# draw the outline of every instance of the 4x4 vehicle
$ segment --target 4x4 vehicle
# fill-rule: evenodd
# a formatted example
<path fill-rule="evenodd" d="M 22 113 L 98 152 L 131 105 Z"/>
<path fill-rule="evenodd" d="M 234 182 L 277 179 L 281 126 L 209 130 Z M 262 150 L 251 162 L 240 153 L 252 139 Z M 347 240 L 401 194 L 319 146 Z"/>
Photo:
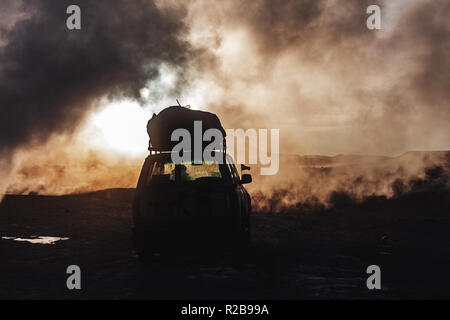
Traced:
<path fill-rule="evenodd" d="M 222 126 L 218 117 L 212 113 L 176 106 L 172 106 L 161 111 L 158 115 L 154 114 L 146 126 L 150 137 L 149 144 L 150 155 L 146 158 L 141 171 L 133 204 L 134 236 L 135 246 L 141 258 L 151 257 L 155 250 L 159 251 L 169 248 L 177 250 L 207 248 L 212 244 L 214 249 L 218 249 L 217 244 L 231 246 L 239 252 L 250 242 L 250 225 L 251 199 L 243 185 L 252 181 L 251 175 L 245 174 L 240 177 L 231 157 L 226 154 L 226 132 Z M 172 153 L 176 144 L 170 137 L 176 129 L 183 129 L 195 138 L 197 131 L 196 127 L 197 121 L 201 123 L 202 136 L 208 129 L 217 129 L 222 133 L 221 150 L 217 150 L 220 161 L 206 161 L 202 158 L 195 161 L 184 161 L 193 158 L 190 150 L 183 150 L 188 157 L 182 157 L 182 161 L 173 162 Z M 242 165 L 240 169 L 251 169 Z"/>
<path fill-rule="evenodd" d="M 171 161 L 171 152 L 150 154 L 146 159 L 141 171 L 133 204 L 134 238 L 136 249 L 141 257 L 151 254 L 155 249 L 168 248 L 181 248 L 197 246 L 204 246 L 221 243 L 239 248 L 245 247 L 250 242 L 250 222 L 251 202 L 250 197 L 243 185 L 252 181 L 251 174 L 243 174 L 241 179 L 230 156 L 226 155 L 224 163 L 220 164 L 216 162 L 191 162 L 175 164 Z"/>

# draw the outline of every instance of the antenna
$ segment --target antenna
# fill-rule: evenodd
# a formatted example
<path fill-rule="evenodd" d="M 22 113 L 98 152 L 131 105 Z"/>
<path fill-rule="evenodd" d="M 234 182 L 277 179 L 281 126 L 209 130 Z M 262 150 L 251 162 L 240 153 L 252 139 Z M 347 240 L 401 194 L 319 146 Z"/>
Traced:
<path fill-rule="evenodd" d="M 177 103 L 178 103 L 179 107 L 184 107 L 189 109 L 192 107 L 189 105 L 182 106 L 179 101 L 180 100 L 176 99 Z"/>

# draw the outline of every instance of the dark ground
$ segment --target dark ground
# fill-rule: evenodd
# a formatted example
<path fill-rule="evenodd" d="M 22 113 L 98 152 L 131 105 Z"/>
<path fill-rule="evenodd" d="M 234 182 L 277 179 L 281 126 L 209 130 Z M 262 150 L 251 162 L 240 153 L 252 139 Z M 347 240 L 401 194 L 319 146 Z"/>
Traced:
<path fill-rule="evenodd" d="M 131 245 L 131 201 L 133 189 L 103 191 L 89 194 L 54 197 L 33 195 L 25 196 L 7 196 L 0 205 L 0 236 L 63 236 L 71 239 L 51 245 L 32 244 L 8 240 L 0 240 L 0 298 L 7 299 L 67 298 L 84 299 L 98 298 L 201 299 L 336 299 L 450 298 L 450 215 L 448 194 L 413 193 L 397 200 L 373 199 L 361 205 L 352 205 L 341 199 L 335 209 L 309 213 L 295 212 L 280 214 L 253 214 L 253 242 L 242 265 L 235 265 L 226 255 L 216 254 L 213 258 L 191 259 L 188 255 L 177 261 L 157 263 L 151 266 L 142 266 Z M 82 291 L 69 291 L 66 287 L 66 267 L 72 264 L 80 265 L 82 272 Z M 373 292 L 366 288 L 366 267 L 372 264 L 380 265 L 382 290 Z"/>

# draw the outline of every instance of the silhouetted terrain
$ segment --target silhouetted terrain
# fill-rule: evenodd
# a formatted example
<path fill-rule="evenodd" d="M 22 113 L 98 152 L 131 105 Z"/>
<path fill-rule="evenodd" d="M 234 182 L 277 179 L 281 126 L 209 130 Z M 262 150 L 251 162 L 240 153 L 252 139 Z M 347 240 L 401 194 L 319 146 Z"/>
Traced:
<path fill-rule="evenodd" d="M 143 266 L 134 252 L 131 242 L 131 201 L 134 189 L 113 189 L 86 194 L 62 196 L 7 195 L 0 206 L 0 235 L 5 236 L 63 236 L 71 239 L 50 245 L 34 244 L 1 239 L 0 298 L 220 298 L 266 298 L 270 299 L 333 298 L 450 298 L 447 288 L 450 283 L 450 249 L 448 245 L 450 241 L 450 196 L 447 190 L 409 192 L 392 199 L 378 197 L 356 204 L 343 194 L 335 194 L 334 207 L 313 212 L 293 209 L 281 214 L 254 214 L 252 218 L 253 228 L 253 242 L 243 262 L 237 263 L 218 250 L 202 256 L 186 254 L 175 259 L 163 260 L 150 266 Z M 80 265 L 82 272 L 82 291 L 70 291 L 66 289 L 66 267 L 72 264 Z M 382 290 L 377 292 L 366 289 L 366 267 L 372 264 L 380 265 L 382 273 Z"/>

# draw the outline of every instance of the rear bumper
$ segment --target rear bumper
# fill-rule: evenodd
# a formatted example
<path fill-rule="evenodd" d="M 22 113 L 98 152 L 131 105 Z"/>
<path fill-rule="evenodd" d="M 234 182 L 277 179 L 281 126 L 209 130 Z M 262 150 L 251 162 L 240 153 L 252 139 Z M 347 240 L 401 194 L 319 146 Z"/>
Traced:
<path fill-rule="evenodd" d="M 197 244 L 202 245 L 222 243 L 228 243 L 236 238 L 238 231 L 235 224 L 231 218 L 227 217 L 217 217 L 211 218 L 204 217 L 200 218 L 183 219 L 179 218 L 175 220 L 163 219 L 152 219 L 151 223 L 141 224 L 135 223 L 135 235 L 141 241 L 158 246 L 163 245 L 181 247 L 185 245 L 193 245 Z"/>

